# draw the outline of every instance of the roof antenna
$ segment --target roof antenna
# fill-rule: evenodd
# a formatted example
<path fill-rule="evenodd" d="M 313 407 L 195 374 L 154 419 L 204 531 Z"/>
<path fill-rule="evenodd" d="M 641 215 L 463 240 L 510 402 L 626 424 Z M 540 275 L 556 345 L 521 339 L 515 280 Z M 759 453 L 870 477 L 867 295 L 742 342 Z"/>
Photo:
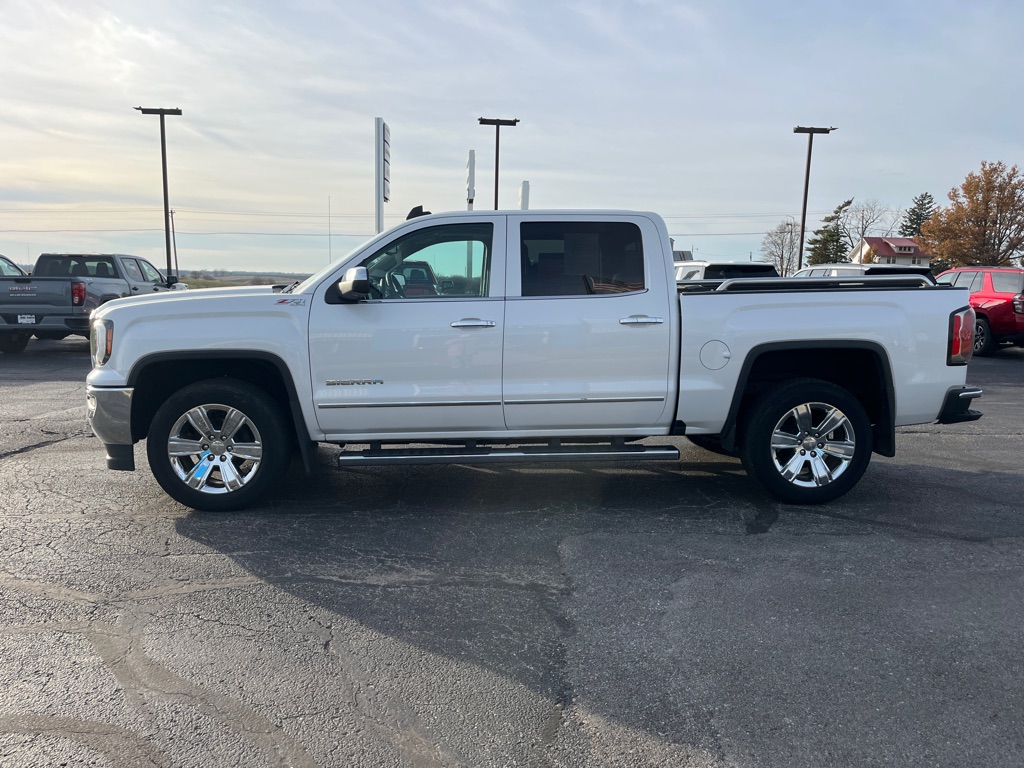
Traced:
<path fill-rule="evenodd" d="M 418 205 L 410 210 L 409 214 L 407 215 L 406 220 L 408 220 L 422 216 L 431 215 L 431 211 L 425 211 L 422 205 Z"/>

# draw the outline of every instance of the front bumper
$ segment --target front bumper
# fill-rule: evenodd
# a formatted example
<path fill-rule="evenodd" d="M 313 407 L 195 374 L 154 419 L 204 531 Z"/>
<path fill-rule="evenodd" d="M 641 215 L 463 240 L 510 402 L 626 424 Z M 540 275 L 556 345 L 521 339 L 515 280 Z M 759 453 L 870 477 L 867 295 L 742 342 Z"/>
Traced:
<path fill-rule="evenodd" d="M 96 387 L 89 385 L 87 389 L 87 420 L 92 431 L 104 444 L 108 469 L 130 471 L 135 469 L 133 441 L 131 431 L 131 403 L 134 389 L 129 387 Z"/>
<path fill-rule="evenodd" d="M 948 424 L 977 420 L 983 416 L 981 412 L 969 409 L 973 400 L 982 396 L 982 389 L 975 387 L 954 387 L 947 392 L 937 423 Z"/>

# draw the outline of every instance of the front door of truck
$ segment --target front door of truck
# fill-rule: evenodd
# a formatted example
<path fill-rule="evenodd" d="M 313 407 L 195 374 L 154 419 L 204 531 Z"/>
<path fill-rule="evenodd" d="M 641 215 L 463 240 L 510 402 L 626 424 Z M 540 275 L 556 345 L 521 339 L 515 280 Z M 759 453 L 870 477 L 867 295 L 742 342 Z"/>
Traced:
<path fill-rule="evenodd" d="M 313 395 L 318 422 L 329 439 L 356 440 L 358 435 L 374 434 L 413 438 L 418 434 L 454 438 L 466 433 L 504 430 L 501 396 L 502 337 L 504 326 L 504 217 L 488 220 L 468 217 L 398 232 L 394 238 L 358 263 L 366 268 L 373 287 L 369 300 L 348 304 L 327 304 L 323 289 L 315 292 L 310 317 L 309 339 Z"/>
<path fill-rule="evenodd" d="M 506 318 L 503 381 L 505 419 L 508 429 L 548 430 L 553 434 L 586 434 L 667 424 L 669 379 L 672 375 L 674 314 L 664 270 L 650 267 L 664 259 L 655 225 L 647 218 L 582 216 L 572 218 L 551 214 L 509 216 Z M 645 243 L 659 252 L 644 254 Z"/>

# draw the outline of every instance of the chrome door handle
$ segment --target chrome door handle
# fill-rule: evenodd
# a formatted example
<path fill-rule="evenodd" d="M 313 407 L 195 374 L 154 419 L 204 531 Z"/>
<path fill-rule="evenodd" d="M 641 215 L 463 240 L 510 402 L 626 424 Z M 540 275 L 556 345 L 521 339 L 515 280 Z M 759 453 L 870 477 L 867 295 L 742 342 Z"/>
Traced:
<path fill-rule="evenodd" d="M 664 324 L 664 318 L 658 317 L 652 317 L 644 315 L 631 315 L 631 316 L 619 319 L 619 323 L 625 325 L 647 325 Z"/>
<path fill-rule="evenodd" d="M 463 318 L 463 319 L 450 323 L 451 328 L 492 328 L 496 326 L 496 321 L 482 320 L 478 318 Z"/>

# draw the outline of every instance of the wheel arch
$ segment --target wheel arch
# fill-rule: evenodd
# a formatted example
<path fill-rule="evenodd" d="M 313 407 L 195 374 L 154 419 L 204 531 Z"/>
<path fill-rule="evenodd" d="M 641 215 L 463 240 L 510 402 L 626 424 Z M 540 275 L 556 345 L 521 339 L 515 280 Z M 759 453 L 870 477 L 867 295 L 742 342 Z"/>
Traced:
<path fill-rule="evenodd" d="M 313 444 L 305 430 L 299 397 L 293 379 L 286 363 L 279 357 L 270 353 L 247 350 L 210 350 L 198 351 L 157 353 L 140 358 L 129 373 L 127 385 L 133 388 L 131 419 L 132 441 L 138 441 L 145 438 L 157 409 L 173 393 L 193 383 L 207 379 L 230 378 L 247 382 L 264 390 L 281 408 L 283 416 L 288 419 L 296 439 L 306 472 L 311 475 L 314 465 L 314 453 Z"/>
<path fill-rule="evenodd" d="M 841 341 L 821 340 L 767 343 L 753 348 L 744 361 L 722 433 L 722 444 L 729 451 L 737 450 L 739 441 L 739 427 L 745 417 L 745 412 L 760 391 L 792 378 L 815 378 L 830 382 L 847 390 L 863 404 L 872 424 L 874 452 L 887 456 L 895 456 L 895 392 L 891 364 L 884 348 L 878 343 L 867 341 Z"/>

